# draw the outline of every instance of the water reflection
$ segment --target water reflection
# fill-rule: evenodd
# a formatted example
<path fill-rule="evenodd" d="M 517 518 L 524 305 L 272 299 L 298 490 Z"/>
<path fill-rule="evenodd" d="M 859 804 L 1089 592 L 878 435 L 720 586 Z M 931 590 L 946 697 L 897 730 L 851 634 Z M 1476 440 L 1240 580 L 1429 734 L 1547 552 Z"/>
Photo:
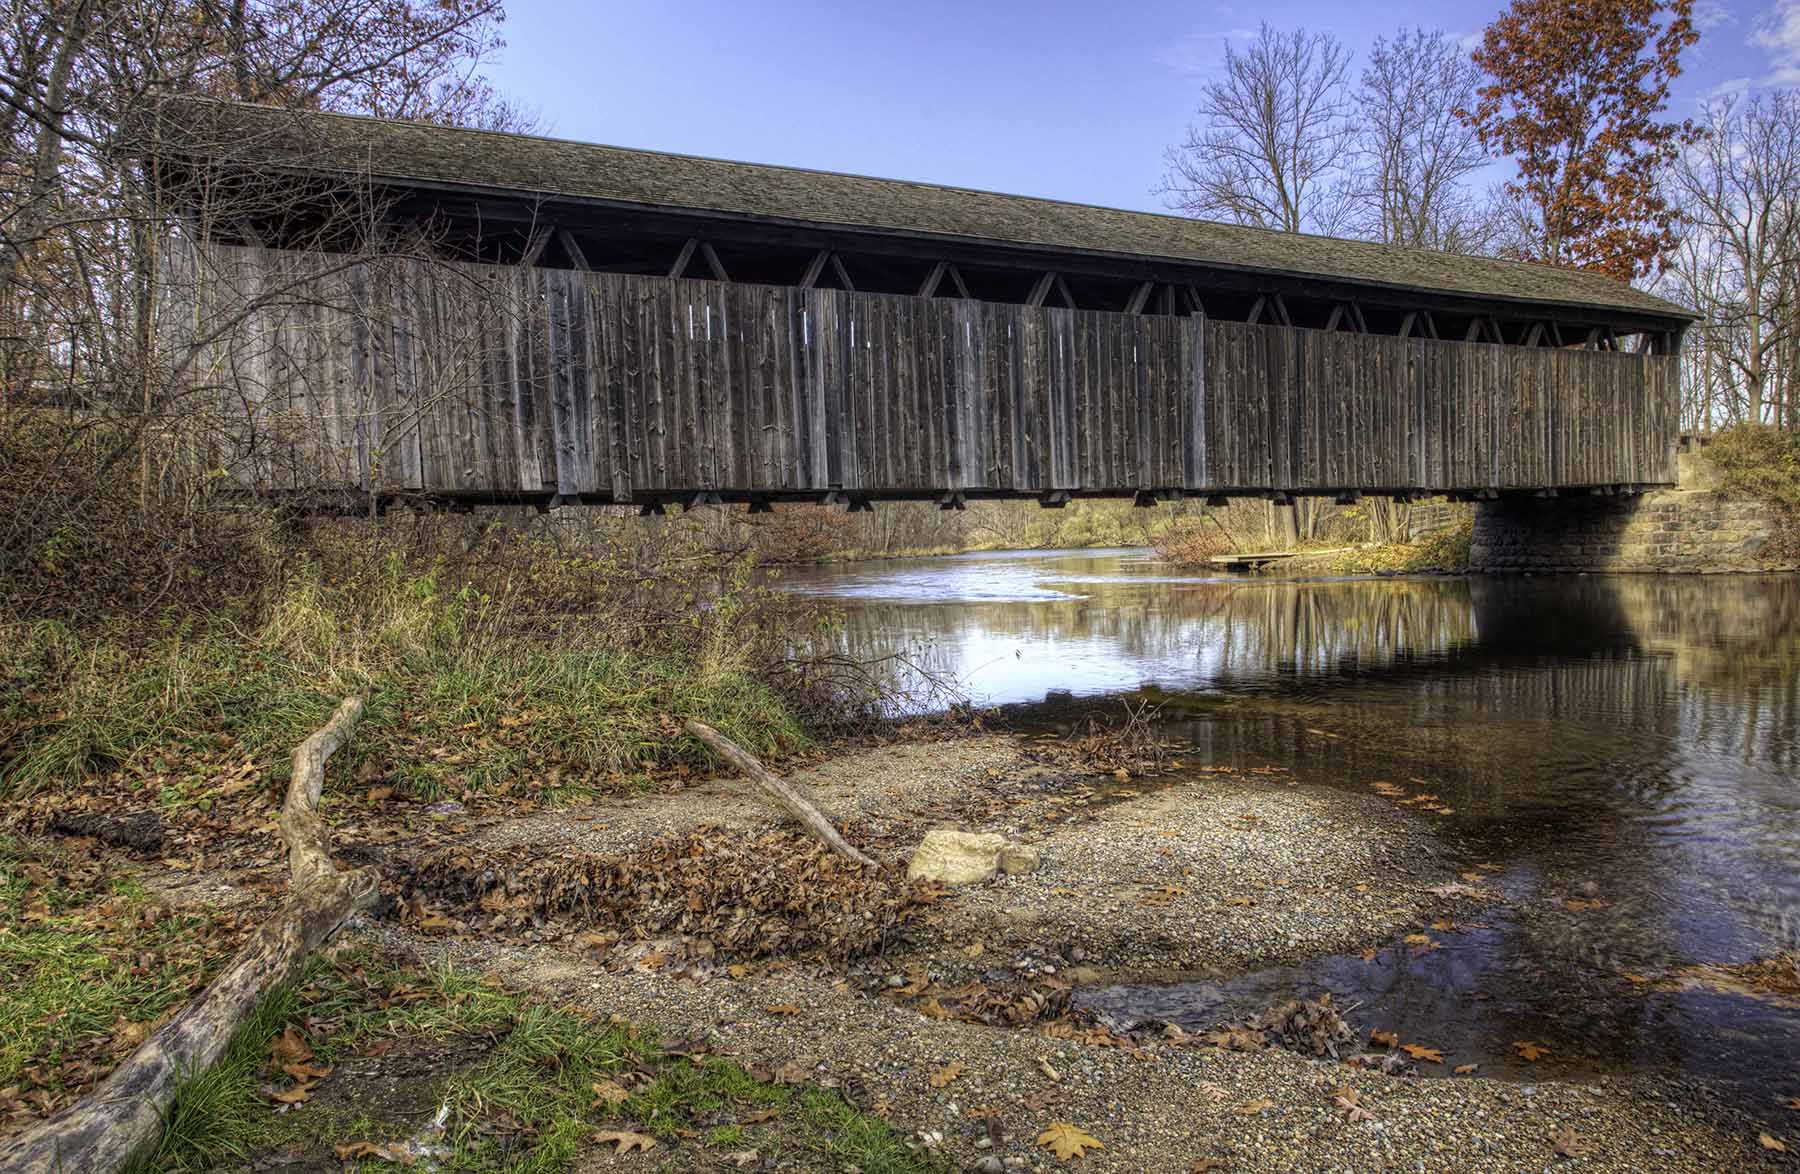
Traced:
<path fill-rule="evenodd" d="M 1484 1054 L 1504 1068 L 1511 1039 L 1550 1035 L 1564 1064 L 1663 1063 L 1800 1092 L 1800 1020 L 1790 1008 L 1702 992 L 1646 994 L 1628 979 L 1800 949 L 1800 791 L 1794 779 L 1800 730 L 1800 585 L 1791 577 L 1620 577 L 1290 581 L 1174 575 L 1133 551 L 986 556 L 807 570 L 786 580 L 793 588 L 835 596 L 845 605 L 844 650 L 865 655 L 904 648 L 932 671 L 956 676 L 978 701 L 1016 706 L 1020 720 L 1061 727 L 1126 693 L 1158 699 L 1171 736 L 1195 746 L 1197 762 L 1286 766 L 1304 781 L 1367 790 L 1378 780 L 1434 793 L 1455 812 L 1439 825 L 1465 861 L 1495 861 L 1507 901 L 1426 959 L 1338 959 L 1245 982 L 1316 986 L 1368 1001 L 1378 1013 Z M 1167 987 L 1139 1002 L 1182 1001 L 1191 1018 L 1232 991 Z"/>

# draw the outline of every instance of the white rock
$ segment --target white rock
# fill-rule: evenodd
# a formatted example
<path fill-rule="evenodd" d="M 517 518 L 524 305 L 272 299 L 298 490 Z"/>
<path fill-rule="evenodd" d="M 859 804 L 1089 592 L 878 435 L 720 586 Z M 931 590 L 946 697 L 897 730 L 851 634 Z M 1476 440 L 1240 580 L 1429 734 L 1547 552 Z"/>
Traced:
<path fill-rule="evenodd" d="M 972 833 L 950 830 L 933 830 L 927 832 L 908 865 L 909 880 L 927 880 L 953 886 L 981 883 L 993 877 L 1000 867 L 1001 852 L 1008 846 L 1005 837 L 995 833 Z"/>
<path fill-rule="evenodd" d="M 1041 856 L 1038 849 L 1023 844 L 1008 843 L 999 851 L 998 864 L 1000 870 L 1010 875 L 1024 874 L 1036 871 L 1041 864 Z"/>

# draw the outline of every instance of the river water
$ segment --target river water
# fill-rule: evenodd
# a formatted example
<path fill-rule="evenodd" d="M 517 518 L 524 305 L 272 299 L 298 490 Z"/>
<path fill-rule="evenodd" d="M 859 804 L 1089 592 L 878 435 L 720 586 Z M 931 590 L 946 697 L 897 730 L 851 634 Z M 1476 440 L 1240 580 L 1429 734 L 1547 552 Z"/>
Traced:
<path fill-rule="evenodd" d="M 980 554 L 784 571 L 782 587 L 828 598 L 845 611 L 844 648 L 863 657 L 903 652 L 925 671 L 953 678 L 975 703 L 1004 706 L 1026 727 L 1069 727 L 1126 699 L 1155 701 L 1164 732 L 1194 764 L 1287 767 L 1303 782 L 1368 791 L 1375 782 L 1435 794 L 1454 813 L 1432 818 L 1454 869 L 1489 865 L 1483 885 L 1505 895 L 1466 924 L 1433 933 L 1443 947 L 1421 954 L 1393 942 L 1372 962 L 1353 954 L 1247 975 L 1190 975 L 1087 993 L 1089 1004 L 1122 1020 L 1168 1019 L 1196 1029 L 1239 1017 L 1279 996 L 1332 991 L 1341 1004 L 1361 1004 L 1356 1018 L 1426 1040 L 1490 1074 L 1540 1079 L 1659 1068 L 1713 1079 L 1763 1105 L 1800 1093 L 1800 1005 L 1789 999 L 1723 991 L 1694 972 L 1800 950 L 1800 584 L 1794 577 L 1576 576 L 1290 580 L 1178 573 L 1133 549 Z M 1527 1065 L 1511 1045 L 1527 1038 L 1550 1048 L 1549 1056 Z"/>

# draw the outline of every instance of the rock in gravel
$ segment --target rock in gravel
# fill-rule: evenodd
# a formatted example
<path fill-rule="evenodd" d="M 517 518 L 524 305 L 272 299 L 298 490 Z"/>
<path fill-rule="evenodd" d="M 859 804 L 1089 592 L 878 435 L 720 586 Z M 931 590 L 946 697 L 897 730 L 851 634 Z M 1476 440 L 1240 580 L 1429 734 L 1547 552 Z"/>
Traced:
<path fill-rule="evenodd" d="M 1040 867 L 1041 855 L 1037 849 L 1023 844 L 1008 843 L 1000 850 L 998 864 L 1001 871 L 1009 875 L 1018 875 L 1034 872 Z"/>
<path fill-rule="evenodd" d="M 1012 843 L 999 833 L 972 833 L 953 830 L 938 829 L 926 832 L 909 865 L 907 879 L 933 881 L 952 886 L 978 884 L 991 878 L 1010 860 L 1009 872 L 1028 872 L 1037 865 L 1036 850 Z"/>

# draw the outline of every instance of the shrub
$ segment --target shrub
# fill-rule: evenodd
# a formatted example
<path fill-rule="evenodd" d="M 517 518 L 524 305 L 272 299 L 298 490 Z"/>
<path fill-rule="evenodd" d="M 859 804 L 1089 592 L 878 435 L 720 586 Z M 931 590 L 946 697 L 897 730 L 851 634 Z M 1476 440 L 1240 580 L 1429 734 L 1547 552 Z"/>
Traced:
<path fill-rule="evenodd" d="M 1780 561 L 1800 555 L 1800 433 L 1759 426 L 1741 425 L 1720 432 L 1704 452 L 1720 475 L 1726 493 L 1762 501 L 1772 510 L 1776 529 L 1771 546 L 1763 555 Z"/>
<path fill-rule="evenodd" d="M 1215 556 L 1231 553 L 1235 547 L 1233 540 L 1223 527 L 1210 517 L 1203 515 L 1198 517 L 1184 517 L 1178 519 L 1156 538 L 1155 547 L 1159 557 L 1165 561 L 1185 566 L 1204 565 Z"/>

